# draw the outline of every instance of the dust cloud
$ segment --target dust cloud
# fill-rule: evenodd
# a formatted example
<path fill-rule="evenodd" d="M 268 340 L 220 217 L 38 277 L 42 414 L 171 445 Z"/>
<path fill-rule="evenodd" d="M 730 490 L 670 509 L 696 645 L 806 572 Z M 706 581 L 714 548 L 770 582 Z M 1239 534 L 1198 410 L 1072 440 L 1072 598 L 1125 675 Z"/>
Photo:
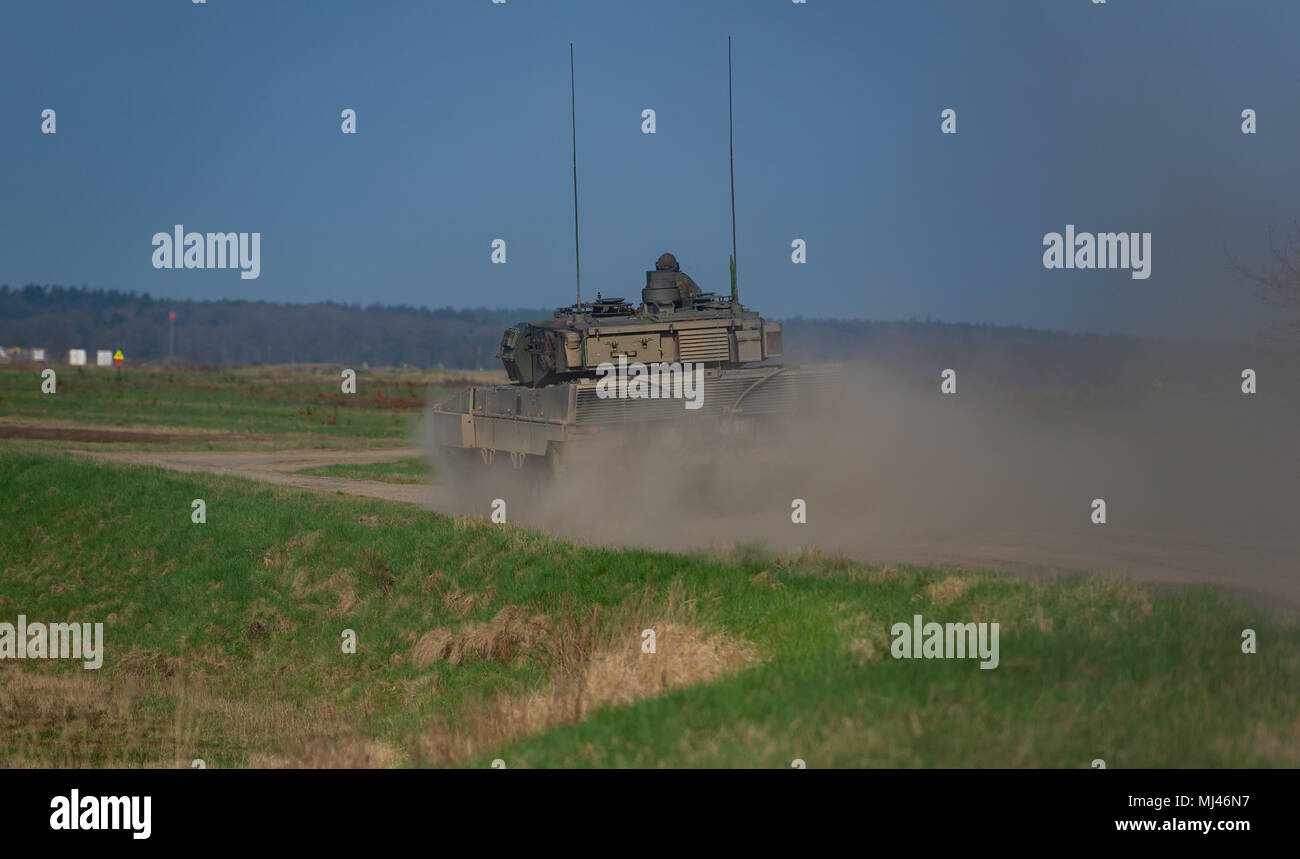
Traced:
<path fill-rule="evenodd" d="M 1243 347 L 1153 344 L 1109 362 L 1095 362 L 1094 347 L 1063 344 L 1056 354 L 1067 371 L 1050 373 L 991 348 L 975 354 L 892 361 L 886 358 L 842 365 L 842 390 L 790 416 L 740 433 L 698 421 L 593 441 L 560 480 L 533 489 L 509 468 L 508 458 L 469 483 L 461 479 L 429 502 L 444 511 L 487 515 L 493 497 L 507 500 L 509 520 L 585 543 L 684 550 L 744 542 L 782 551 L 808 546 L 869 561 L 937 565 L 1020 573 L 1085 572 L 1125 576 L 1160 584 L 1215 584 L 1263 601 L 1300 608 L 1300 442 L 1296 390 L 1300 377 L 1294 358 Z M 1258 374 L 1258 394 L 1243 394 L 1241 372 L 1249 366 Z M 940 393 L 940 370 L 955 368 L 957 393 Z M 791 522 L 795 498 L 806 502 L 806 525 Z M 1093 524 L 1094 498 L 1105 500 L 1106 524 Z"/>

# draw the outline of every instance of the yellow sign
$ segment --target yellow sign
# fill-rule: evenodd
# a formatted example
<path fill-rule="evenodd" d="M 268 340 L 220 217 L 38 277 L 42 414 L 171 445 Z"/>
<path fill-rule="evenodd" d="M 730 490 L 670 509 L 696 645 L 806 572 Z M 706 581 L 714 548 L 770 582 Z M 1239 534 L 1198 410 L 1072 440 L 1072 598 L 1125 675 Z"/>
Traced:
<path fill-rule="evenodd" d="M 125 359 L 122 352 L 120 349 L 115 352 L 114 357 L 114 361 L 121 361 Z"/>

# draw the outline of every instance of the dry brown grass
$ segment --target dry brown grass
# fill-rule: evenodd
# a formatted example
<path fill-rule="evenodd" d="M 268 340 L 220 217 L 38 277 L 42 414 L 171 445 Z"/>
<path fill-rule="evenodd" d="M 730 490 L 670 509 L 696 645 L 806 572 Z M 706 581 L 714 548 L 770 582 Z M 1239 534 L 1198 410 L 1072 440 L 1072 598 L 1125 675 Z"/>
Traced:
<path fill-rule="evenodd" d="M 137 689 L 136 684 L 127 684 L 120 695 L 105 695 L 102 684 L 92 672 L 55 672 L 26 669 L 14 664 L 0 663 L 0 729 L 7 731 L 16 729 L 35 732 L 63 727 L 71 723 L 95 724 L 108 720 L 123 720 L 130 717 Z"/>
<path fill-rule="evenodd" d="M 181 659 L 168 656 L 160 650 L 143 649 L 145 650 L 134 650 L 122 656 L 118 663 L 117 669 L 128 676 L 140 679 L 146 679 L 156 676 L 173 677 L 182 666 Z"/>
<path fill-rule="evenodd" d="M 270 769 L 396 768 L 403 765 L 407 759 L 405 753 L 384 742 L 356 735 L 343 736 L 320 736 L 307 741 L 300 750 L 291 755 L 256 754 L 250 757 L 249 768 Z"/>
<path fill-rule="evenodd" d="M 927 588 L 927 594 L 931 602 L 937 607 L 942 607 L 960 598 L 971 586 L 974 582 L 969 576 L 961 578 L 952 575 L 940 581 L 930 584 Z"/>
<path fill-rule="evenodd" d="M 346 569 L 337 569 L 328 578 L 313 584 L 308 584 L 311 574 L 307 567 L 300 567 L 294 573 L 290 587 L 292 596 L 299 600 L 321 593 L 333 594 L 337 601 L 336 606 L 330 610 L 330 617 L 342 617 L 354 611 L 361 603 L 354 587 L 352 572 Z"/>
<path fill-rule="evenodd" d="M 885 564 L 879 568 L 875 575 L 876 580 L 883 581 L 891 581 L 900 577 L 900 573 L 897 567 L 892 564 Z"/>
<path fill-rule="evenodd" d="M 1286 725 L 1270 725 L 1262 721 L 1255 722 L 1240 736 L 1218 738 L 1214 746 L 1228 759 L 1236 759 L 1244 755 L 1264 753 L 1272 766 L 1288 768 L 1300 767 L 1300 717 Z"/>
<path fill-rule="evenodd" d="M 1150 617 L 1153 608 L 1149 592 L 1136 582 L 1116 576 L 1097 576 L 1088 578 L 1077 587 L 1066 592 L 1063 601 L 1063 611 L 1077 613 L 1085 624 L 1117 623 L 1120 618 L 1120 606 L 1136 610 L 1142 617 Z"/>
<path fill-rule="evenodd" d="M 577 699 L 575 710 L 584 713 L 603 706 L 628 704 L 670 689 L 709 681 L 738 670 L 755 661 L 755 652 L 747 644 L 721 633 L 711 633 L 697 626 L 674 623 L 665 623 L 656 628 L 656 653 L 643 653 L 641 635 L 630 636 L 620 644 L 595 654 L 571 690 Z"/>
<path fill-rule="evenodd" d="M 849 641 L 849 650 L 855 657 L 859 665 L 880 660 L 889 652 L 890 640 L 884 624 L 874 622 L 870 615 L 863 613 L 857 614 L 840 622 L 837 626 Z"/>
<path fill-rule="evenodd" d="M 474 624 L 458 635 L 441 628 L 425 634 L 411 651 L 416 665 L 444 657 L 453 665 L 455 657 L 496 649 L 499 659 L 517 647 L 542 647 L 552 663 L 548 687 L 533 693 L 497 696 L 473 707 L 453 726 L 444 720 L 436 720 L 418 746 L 418 754 L 427 764 L 446 765 L 469 759 L 497 745 L 583 719 L 602 707 L 626 705 L 673 689 L 717 679 L 756 662 L 755 650 L 747 643 L 710 630 L 696 620 L 694 605 L 675 590 L 660 609 L 651 608 L 646 599 L 631 600 L 611 613 L 597 609 L 583 615 L 567 611 L 561 621 L 551 627 L 525 620 L 520 611 L 500 613 L 490 624 Z M 643 652 L 643 629 L 655 629 L 655 653 Z"/>
<path fill-rule="evenodd" d="M 183 680 L 167 659 L 152 651 L 137 651 L 138 656 L 126 667 L 115 671 L 61 671 L 40 667 L 0 664 L 0 736 L 45 738 L 24 744 L 28 751 L 8 755 L 0 761 L 6 768 L 33 767 L 139 766 L 142 759 L 151 767 L 189 767 L 192 760 L 210 756 L 203 738 L 217 734 L 244 747 L 280 747 L 301 737 L 318 735 L 345 736 L 351 730 L 347 713 L 323 700 L 303 706 L 272 698 L 253 701 L 220 688 L 209 688 L 208 680 L 200 671 Z M 173 702 L 170 720 L 141 719 L 141 711 L 164 699 Z M 285 759 L 300 762 L 305 759 L 299 756 Z"/>
<path fill-rule="evenodd" d="M 455 613 L 458 617 L 463 617 L 470 613 L 490 604 L 495 594 L 495 588 L 492 584 L 488 586 L 483 593 L 465 592 L 456 587 L 444 594 L 442 599 L 444 606 Z"/>
<path fill-rule="evenodd" d="M 527 616 L 518 606 L 508 605 L 488 622 L 473 622 L 457 633 L 441 628 L 430 631 L 421 637 L 412 649 L 411 658 L 417 667 L 425 667 L 440 658 L 455 666 L 470 658 L 504 662 L 518 650 L 531 648 L 550 631 L 544 615 Z"/>
<path fill-rule="evenodd" d="M 291 567 L 302 550 L 310 549 L 321 535 L 322 531 L 314 531 L 305 533 L 301 533 L 279 545 L 271 548 L 261 559 L 264 566 L 268 567 Z"/>

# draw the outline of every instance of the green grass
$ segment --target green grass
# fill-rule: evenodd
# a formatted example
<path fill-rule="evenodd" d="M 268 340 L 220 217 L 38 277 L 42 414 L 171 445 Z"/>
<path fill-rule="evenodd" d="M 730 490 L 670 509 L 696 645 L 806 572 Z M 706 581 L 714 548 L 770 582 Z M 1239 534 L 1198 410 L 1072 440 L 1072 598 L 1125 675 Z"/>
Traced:
<path fill-rule="evenodd" d="M 433 475 L 433 468 L 426 460 L 416 457 L 412 457 L 382 462 L 359 464 L 334 464 L 303 469 L 296 472 L 302 474 L 372 480 L 400 484 L 422 484 L 431 482 Z"/>
<path fill-rule="evenodd" d="M 443 371 L 358 370 L 356 394 L 342 394 L 340 368 L 294 366 L 218 370 L 139 368 L 58 368 L 56 394 L 42 394 L 40 367 L 0 369 L 0 416 L 166 431 L 179 427 L 222 433 L 277 436 L 281 447 L 287 439 L 349 443 L 361 439 L 380 444 L 406 440 L 426 401 L 441 398 L 466 384 L 462 375 Z"/>
<path fill-rule="evenodd" d="M 814 767 L 1087 767 L 1099 757 L 1110 767 L 1300 766 L 1300 632 L 1293 621 L 1208 590 L 1150 591 L 1117 579 L 1077 578 L 1045 583 L 978 574 L 864 565 L 811 552 L 780 557 L 754 547 L 692 555 L 579 547 L 515 527 L 448 517 L 376 501 L 271 488 L 231 478 L 200 477 L 0 449 L 0 620 L 103 621 L 107 638 L 104 668 L 92 672 L 66 661 L 0 662 L 0 765 L 186 765 L 195 757 L 215 766 L 279 763 L 388 763 L 484 766 L 499 756 L 511 767 L 664 766 L 788 767 L 795 757 Z M 554 722 L 513 740 L 495 733 L 501 703 L 547 692 L 611 642 L 635 648 L 639 630 L 666 622 L 691 625 L 748 645 L 756 659 L 747 667 L 702 683 Z M 998 621 L 1002 665 L 989 672 L 970 660 L 895 660 L 889 657 L 889 627 L 918 613 L 936 621 Z M 412 646 L 430 629 L 455 634 L 498 616 L 509 605 L 540 624 L 541 636 L 494 653 L 416 667 Z M 674 664 L 672 640 L 666 634 L 657 654 L 630 658 Z M 1258 631 L 1259 654 L 1240 653 L 1240 632 Z M 339 649 L 343 629 L 355 630 L 361 647 L 353 656 Z M 194 498 L 206 500 L 207 524 L 189 521 Z"/>

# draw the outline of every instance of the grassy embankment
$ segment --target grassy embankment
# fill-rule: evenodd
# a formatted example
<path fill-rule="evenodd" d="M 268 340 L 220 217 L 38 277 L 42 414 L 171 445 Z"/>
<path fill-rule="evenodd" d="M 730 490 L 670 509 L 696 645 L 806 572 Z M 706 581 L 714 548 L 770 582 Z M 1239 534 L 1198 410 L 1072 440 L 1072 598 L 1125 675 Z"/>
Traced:
<path fill-rule="evenodd" d="M 1087 767 L 1099 757 L 1110 767 L 1300 766 L 1300 630 L 1293 621 L 1207 590 L 1157 592 L 1118 580 L 1086 578 L 1037 583 L 982 574 L 871 566 L 809 553 L 778 557 L 753 548 L 688 555 L 578 547 L 521 529 L 362 499 L 291 491 L 242 481 L 98 464 L 79 458 L 0 449 L 0 620 L 104 622 L 107 654 L 97 672 L 70 661 L 0 661 L 0 766 L 207 765 L 485 765 L 499 756 L 510 766 L 787 766 L 797 757 L 811 766 Z M 916 614 L 935 621 L 999 621 L 1000 666 L 982 671 L 973 660 L 892 660 L 889 627 Z M 1241 654 L 1241 630 L 1258 631 L 1259 654 Z M 657 630 L 657 653 L 642 654 L 640 632 Z M 206 501 L 207 524 L 190 522 L 194 498 Z M 341 652 L 348 628 L 357 635 L 357 653 Z"/>

